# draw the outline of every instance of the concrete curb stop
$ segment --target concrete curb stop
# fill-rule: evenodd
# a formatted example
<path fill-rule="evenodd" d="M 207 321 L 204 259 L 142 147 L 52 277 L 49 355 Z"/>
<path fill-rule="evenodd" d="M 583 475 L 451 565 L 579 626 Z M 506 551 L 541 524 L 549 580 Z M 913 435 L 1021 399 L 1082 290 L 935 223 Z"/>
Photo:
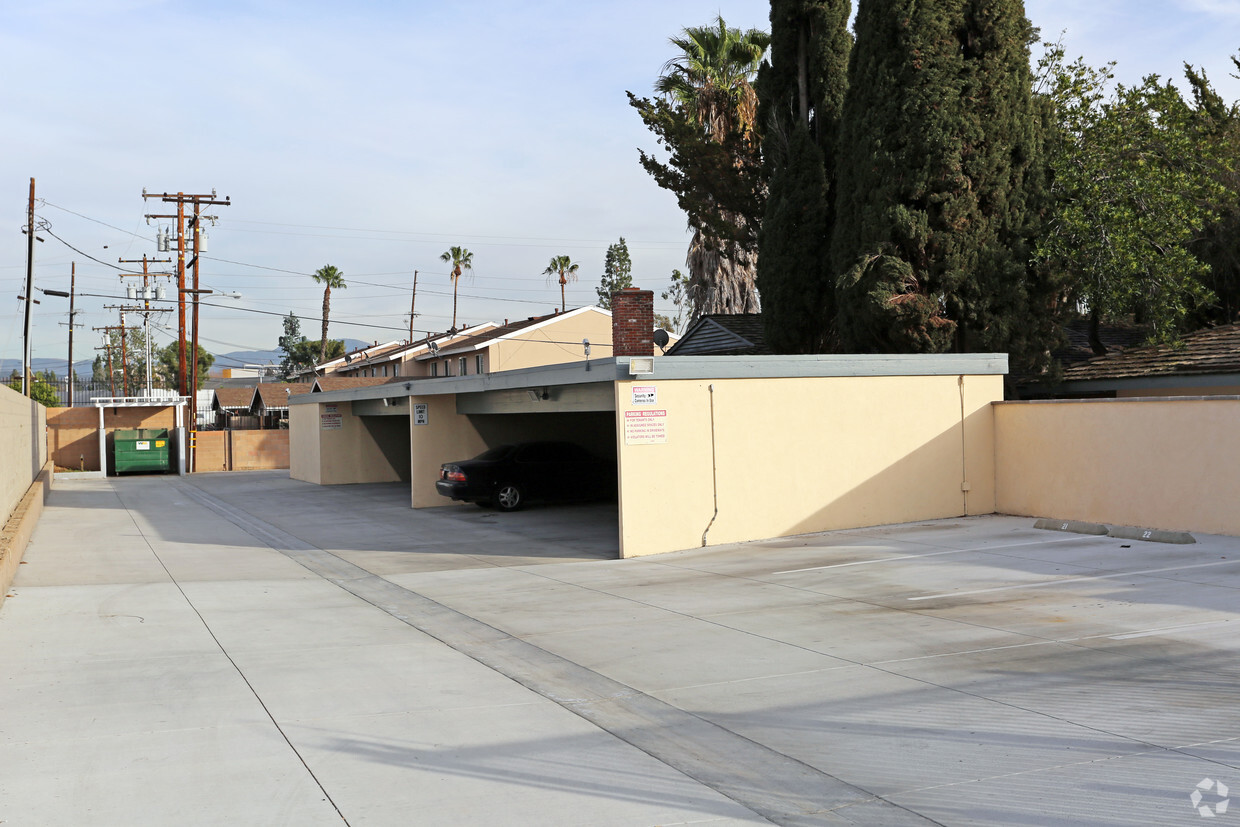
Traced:
<path fill-rule="evenodd" d="M 1055 520 L 1043 518 L 1036 521 L 1034 527 L 1038 529 L 1076 533 L 1101 536 L 1108 534 L 1108 527 L 1101 524 L 1069 520 Z"/>
<path fill-rule="evenodd" d="M 1193 544 L 1197 541 L 1190 533 L 1181 531 L 1173 531 L 1124 526 L 1111 527 L 1108 533 L 1113 538 L 1177 544 Z"/>

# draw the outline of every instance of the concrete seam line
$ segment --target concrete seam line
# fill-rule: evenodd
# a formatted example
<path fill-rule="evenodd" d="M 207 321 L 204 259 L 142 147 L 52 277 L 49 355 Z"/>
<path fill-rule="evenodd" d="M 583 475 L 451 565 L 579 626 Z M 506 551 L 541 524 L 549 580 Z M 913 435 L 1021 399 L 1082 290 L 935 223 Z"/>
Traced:
<path fill-rule="evenodd" d="M 236 672 L 260 706 L 267 717 L 345 825 L 350 824 L 328 791 L 275 717 L 258 691 L 216 635 L 214 631 L 190 598 L 150 541 L 145 531 L 119 493 L 114 488 L 117 498 L 126 511 L 142 539 L 169 579 L 198 619 L 221 653 Z M 173 483 L 173 487 L 177 488 L 192 497 L 194 495 L 186 490 L 180 485 Z"/>
<path fill-rule="evenodd" d="M 194 498 L 218 513 L 310 571 L 395 618 L 571 712 L 679 772 L 777 824 L 805 824 L 807 815 L 828 814 L 837 824 L 849 807 L 883 808 L 882 824 L 897 827 L 938 823 L 895 803 L 841 780 L 803 762 L 544 649 L 372 573 L 325 550 L 310 545 L 270 524 L 195 487 Z M 171 483 L 183 490 L 193 484 Z"/>

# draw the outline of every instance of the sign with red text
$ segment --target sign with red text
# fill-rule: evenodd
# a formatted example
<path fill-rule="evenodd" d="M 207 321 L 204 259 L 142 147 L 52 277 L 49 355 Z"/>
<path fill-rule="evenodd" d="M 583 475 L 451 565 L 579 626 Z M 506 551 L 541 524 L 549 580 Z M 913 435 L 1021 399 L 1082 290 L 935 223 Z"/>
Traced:
<path fill-rule="evenodd" d="M 663 409 L 650 409 L 648 410 L 633 410 L 625 411 L 624 428 L 625 444 L 629 445 L 644 444 L 659 444 L 667 442 L 667 411 Z"/>

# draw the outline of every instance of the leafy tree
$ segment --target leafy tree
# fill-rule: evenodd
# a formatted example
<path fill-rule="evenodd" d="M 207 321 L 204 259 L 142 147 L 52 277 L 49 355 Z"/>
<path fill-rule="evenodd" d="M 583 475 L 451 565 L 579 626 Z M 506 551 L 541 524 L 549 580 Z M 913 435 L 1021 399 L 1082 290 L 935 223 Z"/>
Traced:
<path fill-rule="evenodd" d="M 1240 165 L 1236 161 L 1240 156 L 1240 103 L 1226 104 L 1212 87 L 1205 73 L 1186 64 L 1185 69 L 1192 92 L 1199 130 L 1215 151 L 1202 161 L 1210 164 L 1213 176 L 1226 192 L 1222 202 L 1216 205 L 1215 218 L 1204 227 L 1199 238 L 1190 244 L 1190 251 L 1211 269 L 1205 283 L 1215 296 L 1214 302 L 1192 314 L 1191 322 L 1194 328 L 1209 324 L 1228 324 L 1240 320 Z M 1240 71 L 1240 56 L 1231 59 Z"/>
<path fill-rule="evenodd" d="M 612 294 L 622 289 L 633 286 L 631 272 L 631 260 L 625 239 L 621 236 L 618 242 L 609 246 L 605 255 L 604 270 L 601 280 L 600 286 L 596 288 L 599 306 L 607 309 L 611 309 L 611 298 Z"/>
<path fill-rule="evenodd" d="M 1028 47 L 1034 35 L 1020 0 L 945 0 L 933 4 L 911 0 L 873 0 L 860 4 L 838 145 L 838 181 L 831 257 L 837 277 L 836 326 L 843 350 L 867 352 L 1010 351 L 1018 361 L 1037 359 L 1052 328 L 1049 296 L 1038 271 L 1028 266 L 1043 194 L 1041 115 L 1033 100 Z"/>
<path fill-rule="evenodd" d="M 1207 286 L 1211 267 L 1193 254 L 1193 245 L 1202 241 L 1202 228 L 1219 218 L 1216 208 L 1228 195 L 1217 174 L 1232 162 L 1219 154 L 1220 147 L 1201 126 L 1200 114 L 1192 109 L 1174 86 L 1150 75 L 1139 87 L 1118 85 L 1109 93 L 1110 70 L 1089 68 L 1080 59 L 1069 65 L 1064 62 L 1062 49 L 1050 47 L 1041 65 L 1057 121 L 1052 146 L 1054 209 L 1037 251 L 1064 275 L 1063 304 L 1088 313 L 1094 352 L 1105 353 L 1097 333 L 1100 322 L 1133 317 L 1152 326 L 1154 339 L 1165 341 L 1175 338 L 1191 312 L 1207 306 L 1215 297 Z"/>
<path fill-rule="evenodd" d="M 457 304 L 457 288 L 459 280 L 463 272 L 472 270 L 473 253 L 462 247 L 452 246 L 449 250 L 441 254 L 440 259 L 453 265 L 450 274 L 453 286 L 453 313 L 451 327 L 452 332 L 456 330 Z"/>
<path fill-rule="evenodd" d="M 332 265 L 325 265 L 310 276 L 317 283 L 324 285 L 322 328 L 319 357 L 320 362 L 326 359 L 328 337 L 327 337 L 330 308 L 330 296 L 332 288 L 345 289 L 347 285 L 344 280 L 344 274 Z"/>
<path fill-rule="evenodd" d="M 174 341 L 153 353 L 156 361 L 155 368 L 161 381 L 166 382 L 166 387 L 175 388 L 180 388 L 179 354 L 178 343 Z M 215 359 L 213 355 L 198 345 L 197 352 L 197 389 L 201 389 L 207 378 Z"/>
<path fill-rule="evenodd" d="M 107 385 L 121 396 L 131 395 L 136 389 L 145 387 L 146 367 L 146 336 L 140 329 L 126 328 L 122 339 L 122 332 L 118 330 L 108 330 L 103 343 L 104 353 L 96 356 L 92 366 L 91 382 L 97 385 Z M 108 377 L 109 356 L 113 375 Z"/>
<path fill-rule="evenodd" d="M 671 302 L 675 310 L 672 316 L 656 313 L 654 317 L 656 325 L 679 336 L 683 331 L 685 326 L 685 316 L 687 308 L 687 279 L 678 269 L 674 269 L 671 276 L 671 284 L 668 290 L 661 292 L 660 296 L 662 300 Z"/>
<path fill-rule="evenodd" d="M 759 303 L 754 281 L 756 232 L 762 211 L 763 190 L 756 119 L 757 99 L 752 83 L 770 38 L 764 31 L 729 28 L 720 16 L 713 25 L 687 28 L 670 42 L 681 52 L 666 63 L 655 87 L 659 100 L 638 99 L 629 92 L 629 100 L 671 155 L 666 165 L 641 151 L 640 162 L 661 187 L 674 191 L 694 233 L 687 256 L 692 314 L 756 312 Z"/>
<path fill-rule="evenodd" d="M 29 395 L 32 400 L 46 407 L 56 407 L 60 405 L 60 398 L 56 388 L 55 374 L 49 371 L 41 373 L 32 373 L 29 389 Z M 21 375 L 15 368 L 8 382 L 8 386 L 19 394 L 23 391 Z M 47 373 L 51 373 L 51 382 L 48 381 Z"/>
<path fill-rule="evenodd" d="M 300 333 L 300 319 L 292 311 L 283 320 L 284 335 L 279 338 L 279 348 L 285 353 L 280 366 L 280 375 L 286 382 L 304 370 L 313 369 L 318 361 L 318 357 L 321 351 L 320 344 L 308 340 Z M 337 358 L 345 353 L 343 340 L 328 340 L 324 355 L 324 362 Z"/>
<path fill-rule="evenodd" d="M 771 61 L 763 64 L 758 76 L 759 116 L 763 129 L 763 162 L 769 188 L 759 239 L 757 282 L 763 298 L 763 321 L 768 343 L 778 352 L 822 352 L 829 347 L 834 319 L 834 275 L 830 266 L 829 241 L 831 232 L 835 142 L 847 81 L 847 63 L 852 41 L 847 26 L 850 10 L 849 0 L 771 0 Z"/>

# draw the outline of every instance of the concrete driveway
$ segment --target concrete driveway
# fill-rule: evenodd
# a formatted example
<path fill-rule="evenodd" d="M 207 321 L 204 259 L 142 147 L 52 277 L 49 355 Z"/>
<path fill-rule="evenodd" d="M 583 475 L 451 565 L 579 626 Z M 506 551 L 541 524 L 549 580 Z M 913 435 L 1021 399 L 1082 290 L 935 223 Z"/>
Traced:
<path fill-rule="evenodd" d="M 1219 782 L 1240 792 L 1240 539 L 1200 536 L 1196 545 L 1178 546 L 1035 530 L 1029 519 L 986 517 L 823 534 L 617 561 L 614 506 L 577 506 L 501 514 L 465 506 L 411 512 L 401 486 L 316 487 L 264 472 L 58 483 L 0 620 L 0 825 L 329 824 L 527 824 L 531 825 L 814 824 L 913 825 L 1198 824 L 1204 807 L 1227 824 Z"/>

